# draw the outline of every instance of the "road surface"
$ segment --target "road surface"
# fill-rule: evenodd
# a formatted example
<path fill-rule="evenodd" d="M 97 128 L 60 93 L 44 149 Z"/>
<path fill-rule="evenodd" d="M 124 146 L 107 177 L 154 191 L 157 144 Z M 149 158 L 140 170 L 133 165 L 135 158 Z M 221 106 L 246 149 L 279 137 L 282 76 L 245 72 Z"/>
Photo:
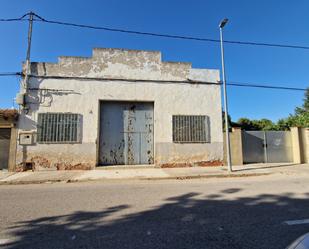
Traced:
<path fill-rule="evenodd" d="M 140 181 L 119 181 L 76 183 L 66 183 L 31 185 L 0 186 L 0 248 L 14 249 L 19 248 L 53 248 L 57 249 L 66 248 L 105 248 L 119 249 L 130 248 L 134 249 L 143 248 L 151 249 L 166 248 L 172 249 L 189 248 L 232 248 L 261 249 L 284 248 L 297 237 L 309 231 L 309 203 L 309 176 L 295 176 L 282 175 L 239 178 L 182 180 Z"/>

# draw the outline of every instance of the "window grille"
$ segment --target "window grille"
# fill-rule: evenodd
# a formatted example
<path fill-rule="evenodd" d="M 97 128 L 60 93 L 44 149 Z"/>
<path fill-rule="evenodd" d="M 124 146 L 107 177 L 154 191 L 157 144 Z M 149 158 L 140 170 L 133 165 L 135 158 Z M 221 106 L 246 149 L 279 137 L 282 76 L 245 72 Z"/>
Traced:
<path fill-rule="evenodd" d="M 210 121 L 208 116 L 202 115 L 174 115 L 173 118 L 173 142 L 178 143 L 210 143 Z"/>
<path fill-rule="evenodd" d="M 76 143 L 80 142 L 81 117 L 79 114 L 65 113 L 38 113 L 38 134 L 37 141 L 40 143 Z"/>

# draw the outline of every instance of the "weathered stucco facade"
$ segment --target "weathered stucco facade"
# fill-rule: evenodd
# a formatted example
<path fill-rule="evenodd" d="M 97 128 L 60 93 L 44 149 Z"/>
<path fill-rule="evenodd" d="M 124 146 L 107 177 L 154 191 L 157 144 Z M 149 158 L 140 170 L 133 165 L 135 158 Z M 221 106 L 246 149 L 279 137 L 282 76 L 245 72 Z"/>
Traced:
<path fill-rule="evenodd" d="M 35 134 L 37 130 L 38 113 L 63 112 L 77 113 L 81 115 L 81 139 L 79 143 L 65 144 L 42 144 L 34 141 L 32 145 L 18 145 L 17 160 L 17 165 L 32 163 L 35 168 L 52 168 L 65 169 L 92 168 L 98 165 L 100 130 L 100 101 L 114 101 L 149 102 L 153 103 L 153 109 L 154 121 L 153 125 L 154 161 L 156 165 L 180 163 L 223 161 L 223 150 L 221 100 L 218 70 L 198 69 L 193 69 L 189 63 L 162 62 L 160 52 L 113 49 L 103 49 L 99 48 L 94 50 L 91 58 L 71 57 L 59 57 L 59 63 L 31 63 L 31 76 L 28 87 L 27 104 L 30 110 L 21 114 L 18 126 L 20 134 L 24 131 L 31 131 Z M 207 115 L 210 120 L 210 143 L 173 143 L 172 115 Z M 211 84 L 200 83 L 206 82 Z"/>

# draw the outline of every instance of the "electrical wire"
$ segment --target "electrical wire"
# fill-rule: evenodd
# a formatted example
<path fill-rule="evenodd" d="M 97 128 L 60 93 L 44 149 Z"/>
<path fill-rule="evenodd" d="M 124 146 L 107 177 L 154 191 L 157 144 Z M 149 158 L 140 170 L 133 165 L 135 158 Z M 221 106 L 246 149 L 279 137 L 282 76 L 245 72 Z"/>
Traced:
<path fill-rule="evenodd" d="M 48 20 L 36 14 L 33 15 L 38 18 L 35 18 L 34 21 L 37 21 L 46 23 L 55 24 L 80 28 L 84 28 L 98 30 L 102 30 L 106 31 L 115 32 L 125 33 L 139 35 L 151 36 L 176 39 L 190 40 L 206 42 L 213 42 L 218 43 L 221 41 L 218 39 L 213 39 L 209 38 L 197 37 L 178 35 L 164 34 L 160 33 L 144 32 L 132 30 L 123 29 L 109 28 L 111 27 L 96 26 L 66 22 L 52 20 Z M 292 45 L 286 44 L 264 43 L 241 41 L 239 41 L 225 40 L 224 43 L 244 45 L 260 46 L 275 47 L 283 48 L 304 49 L 309 50 L 309 46 Z"/>
<path fill-rule="evenodd" d="M 143 32 L 134 30 L 120 29 L 108 27 L 101 26 L 97 26 L 81 24 L 46 19 L 34 13 L 32 13 L 35 16 L 34 21 L 47 23 L 68 26 L 80 28 L 84 28 L 98 30 L 102 30 L 112 32 L 116 32 L 132 34 L 158 37 L 167 38 L 177 39 L 190 40 L 205 42 L 211 42 L 218 43 L 221 41 L 218 39 L 206 38 L 202 37 L 198 37 L 179 35 L 175 35 L 159 33 L 147 32 Z M 309 46 L 294 45 L 286 44 L 264 43 L 259 42 L 237 41 L 229 40 L 225 40 L 224 43 L 231 44 L 259 46 L 274 47 L 283 48 L 302 49 L 309 50 Z M 4 22 L 11 21 L 24 21 L 28 20 L 23 18 L 32 14 L 28 13 L 19 18 L 5 19 L 0 19 L 0 21 Z"/>
<path fill-rule="evenodd" d="M 28 12 L 19 18 L 4 19 L 0 19 L 0 22 L 21 21 L 26 21 L 25 17 L 31 15 L 35 16 L 34 21 L 38 21 L 46 23 L 77 27 L 80 28 L 85 28 L 98 30 L 102 30 L 114 32 L 119 32 L 140 35 L 154 36 L 159 37 L 190 40 L 209 42 L 220 42 L 220 40 L 207 38 L 184 36 L 155 33 L 135 31 L 131 30 L 119 29 L 111 28 L 72 23 L 50 20 L 48 20 L 32 12 Z M 306 91 L 306 88 L 300 88 L 279 86 L 263 85 L 251 83 L 231 82 L 226 85 L 241 87 L 246 87 L 263 88 L 283 90 Z M 304 49 L 309 49 L 309 47 L 305 46 L 289 45 L 282 44 L 262 43 L 252 42 L 236 41 L 232 41 L 226 40 L 225 43 L 237 44 L 246 45 L 265 46 L 274 47 L 289 48 Z M 72 79 L 76 78 L 86 80 L 124 80 L 122 79 L 116 79 L 96 78 L 74 77 L 48 76 L 37 76 L 31 75 L 31 77 L 59 78 L 66 79 Z M 188 80 L 189 81 L 165 81 L 163 82 L 177 83 L 181 83 L 212 84 L 221 85 L 221 82 L 217 83 L 209 82 L 193 82 Z M 12 72 L 10 73 L 0 73 L 0 76 L 6 77 L 7 76 L 20 76 L 24 74 L 17 72 Z M 146 81 L 144 80 L 130 80 L 133 81 Z M 159 82 L 154 80 L 150 80 L 153 82 Z"/>
<path fill-rule="evenodd" d="M 33 78 L 48 79 L 59 79 L 78 80 L 91 81 L 89 80 L 102 81 L 117 81 L 136 82 L 140 82 L 167 83 L 173 83 L 171 84 L 178 83 L 194 84 L 211 85 L 215 85 L 219 86 L 222 85 L 222 82 L 209 82 L 201 81 L 185 80 L 181 81 L 177 80 L 176 81 L 166 80 L 157 80 L 145 79 L 147 80 L 139 79 L 124 79 L 110 78 L 94 77 L 90 77 L 68 76 L 48 76 L 30 75 L 28 76 Z M 236 82 L 231 81 L 231 82 L 226 84 L 229 86 L 243 87 L 256 88 L 260 88 L 269 89 L 280 90 L 301 91 L 305 91 L 308 89 L 304 88 L 289 87 L 281 86 L 263 85 L 252 83 L 248 83 Z"/>
<path fill-rule="evenodd" d="M 0 19 L 0 22 L 4 22 L 19 21 L 25 21 L 28 19 L 23 19 L 27 16 L 31 14 L 29 13 L 27 13 L 25 14 L 19 18 L 14 18 L 4 19 Z"/>
<path fill-rule="evenodd" d="M 198 84 L 217 85 L 221 85 L 224 83 L 220 82 L 214 82 L 194 81 L 190 80 L 182 81 L 176 80 L 178 81 L 164 80 L 152 80 L 130 79 L 124 79 L 110 78 L 88 77 L 81 77 L 75 76 L 77 77 L 67 76 L 44 76 L 34 75 L 30 75 L 28 76 L 33 78 L 54 79 L 70 79 L 83 80 L 88 81 L 86 80 L 108 81 L 118 81 L 141 82 L 148 82 L 161 83 L 159 82 L 166 83 L 177 83 Z M 308 90 L 305 88 L 288 87 L 284 86 L 264 85 L 259 84 L 255 83 L 230 81 L 227 85 L 230 86 L 242 87 L 257 88 L 271 89 L 280 90 L 304 91 Z M 0 73 L 0 77 L 20 76 L 24 76 L 24 74 L 19 72 L 6 72 L 4 73 Z"/>
<path fill-rule="evenodd" d="M 1 78 L 2 77 L 13 76 L 20 76 L 23 74 L 19 72 L 2 72 L 4 73 L 0 73 Z"/>
<path fill-rule="evenodd" d="M 301 91 L 305 91 L 308 89 L 304 88 L 300 88 L 290 87 L 281 86 L 263 85 L 253 83 L 249 83 L 235 82 L 232 81 L 229 83 L 226 84 L 231 86 L 246 87 L 261 88 L 270 89 L 287 90 Z"/>

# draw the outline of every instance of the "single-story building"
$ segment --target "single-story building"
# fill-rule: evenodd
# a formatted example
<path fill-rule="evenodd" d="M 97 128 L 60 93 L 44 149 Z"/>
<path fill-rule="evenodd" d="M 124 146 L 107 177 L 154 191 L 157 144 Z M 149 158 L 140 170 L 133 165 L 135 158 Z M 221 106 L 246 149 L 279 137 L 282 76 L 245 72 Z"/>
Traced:
<path fill-rule="evenodd" d="M 18 124 L 19 138 L 16 161 L 18 168 L 31 166 L 35 169 L 91 169 L 97 166 L 112 165 L 162 165 L 169 166 L 192 163 L 198 164 L 221 163 L 223 159 L 223 145 L 220 79 L 218 70 L 192 68 L 190 63 L 161 61 L 161 52 L 117 49 L 94 48 L 92 58 L 59 56 L 58 63 L 32 62 L 30 76 Z"/>

